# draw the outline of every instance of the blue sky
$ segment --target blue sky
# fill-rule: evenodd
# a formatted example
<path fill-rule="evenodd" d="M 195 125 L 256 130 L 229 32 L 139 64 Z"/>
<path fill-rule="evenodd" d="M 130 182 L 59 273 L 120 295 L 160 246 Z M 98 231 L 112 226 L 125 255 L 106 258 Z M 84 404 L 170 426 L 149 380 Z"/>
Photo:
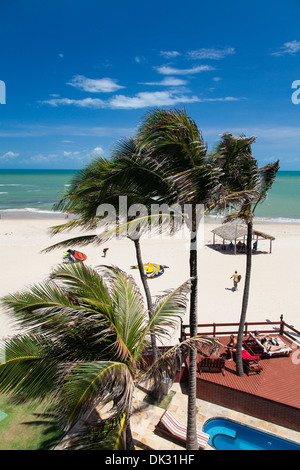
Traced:
<path fill-rule="evenodd" d="M 215 1 L 211 3 L 194 0 L 152 0 L 148 2 L 116 0 L 108 3 L 100 0 L 71 1 L 67 0 L 12 0 L 1 3 L 0 61 L 0 169 L 62 168 L 73 169 L 83 167 L 97 153 L 108 157 L 114 144 L 123 136 L 133 136 L 140 121 L 149 109 L 157 107 L 184 107 L 200 128 L 210 151 L 224 132 L 257 136 L 253 152 L 261 165 L 280 158 L 281 170 L 300 170 L 300 105 L 292 102 L 292 95 L 298 99 L 297 89 L 292 89 L 292 84 L 300 78 L 300 5 L 298 0 L 274 1 Z"/>

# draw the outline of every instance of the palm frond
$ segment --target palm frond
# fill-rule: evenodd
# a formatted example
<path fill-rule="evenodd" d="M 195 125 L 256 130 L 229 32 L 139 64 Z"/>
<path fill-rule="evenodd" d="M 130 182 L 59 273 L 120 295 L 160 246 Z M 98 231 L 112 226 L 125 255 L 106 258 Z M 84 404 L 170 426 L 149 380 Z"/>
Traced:
<path fill-rule="evenodd" d="M 5 362 L 0 365 L 0 392 L 7 393 L 19 394 L 27 399 L 43 401 L 46 397 L 49 403 L 57 393 L 57 389 L 60 381 L 60 356 L 62 351 L 59 345 L 54 342 L 49 341 L 45 336 L 39 335 L 19 335 L 1 341 L 1 348 L 5 353 Z"/>
<path fill-rule="evenodd" d="M 62 224 L 55 226 L 50 227 L 49 231 L 51 235 L 55 235 L 64 232 L 73 230 L 78 228 L 87 230 L 88 229 L 94 229 L 100 221 L 100 218 L 96 218 L 92 220 L 91 219 L 87 220 L 83 218 L 76 218 L 78 219 L 73 219 L 63 224 Z"/>
<path fill-rule="evenodd" d="M 261 179 L 260 184 L 261 184 L 260 191 L 260 196 L 256 204 L 256 205 L 261 202 L 267 197 L 267 193 L 272 186 L 276 177 L 276 175 L 279 169 L 279 160 L 278 160 L 273 163 L 271 163 L 259 168 L 259 174 Z"/>
<path fill-rule="evenodd" d="M 114 405 L 111 411 L 111 416 L 120 416 L 125 412 L 128 405 L 131 401 L 131 397 L 133 392 L 133 382 L 127 367 L 123 363 L 107 361 L 108 362 L 86 362 L 78 363 L 71 368 L 67 375 L 63 386 L 63 390 L 65 413 L 68 418 L 67 427 L 69 427 L 76 421 L 82 417 L 90 410 L 104 406 L 113 400 Z"/>
<path fill-rule="evenodd" d="M 5 296 L 2 301 L 7 310 L 15 317 L 20 328 L 26 331 L 40 331 L 64 342 L 65 356 L 74 357 L 83 357 L 94 349 L 94 353 L 100 355 L 104 352 L 100 346 L 102 341 L 108 337 L 114 338 L 114 332 L 109 328 L 107 311 L 110 307 L 110 300 L 104 287 L 95 281 L 93 285 L 87 285 L 86 280 L 88 276 L 81 272 L 78 265 L 67 265 L 59 268 L 54 272 L 52 280 L 33 286 L 26 291 Z M 73 283 L 71 287 L 71 282 L 59 285 L 56 281 L 63 280 L 63 275 L 71 277 L 73 272 Z M 85 344 L 86 338 L 89 338 L 89 347 Z"/>
<path fill-rule="evenodd" d="M 128 275 L 115 266 L 100 266 L 98 268 L 103 274 L 108 289 L 112 307 L 109 319 L 114 328 L 117 335 L 115 346 L 118 356 L 123 361 L 129 360 L 130 365 L 135 367 L 135 361 L 140 353 L 145 347 L 147 340 L 141 341 L 141 337 L 144 337 L 144 333 L 147 314 L 145 309 L 142 295 L 133 277 Z"/>
<path fill-rule="evenodd" d="M 99 420 L 95 422 L 88 421 L 86 425 L 82 424 L 79 431 L 73 431 L 69 437 L 68 441 L 67 450 L 73 450 L 96 451 L 102 450 L 106 451 L 117 450 L 124 450 L 122 439 L 120 439 L 120 434 L 122 433 L 124 425 L 124 418 L 119 416 L 113 419 Z"/>
<path fill-rule="evenodd" d="M 165 350 L 158 358 L 158 359 L 145 370 L 141 371 L 137 379 L 137 383 L 147 382 L 148 384 L 152 384 L 152 388 L 154 389 L 160 386 L 162 379 L 166 377 L 172 379 L 174 379 L 176 371 L 176 367 L 183 362 L 183 358 L 186 358 L 190 350 L 202 351 L 206 351 L 209 355 L 220 350 L 220 343 L 215 337 L 197 336 L 195 337 L 189 338 L 178 344 Z"/>
<path fill-rule="evenodd" d="M 148 146 L 154 155 L 166 155 L 171 161 L 172 168 L 178 170 L 198 165 L 205 157 L 207 150 L 207 146 L 203 140 L 202 134 L 193 120 L 187 114 L 185 110 L 183 111 L 175 109 L 157 109 L 147 113 L 139 127 L 137 135 L 137 140 L 141 146 Z"/>
<path fill-rule="evenodd" d="M 186 313 L 188 299 L 187 297 L 190 292 L 191 286 L 191 281 L 186 281 L 174 290 L 167 290 L 160 296 L 158 296 L 153 306 L 152 318 L 150 319 L 147 330 L 155 332 L 156 337 L 161 338 L 171 333 L 171 330 L 178 326 L 178 321 L 181 316 Z"/>
<path fill-rule="evenodd" d="M 76 245 L 81 246 L 86 246 L 92 244 L 96 245 L 100 244 L 99 240 L 97 235 L 85 235 L 81 236 L 78 236 L 59 242 L 48 247 L 41 251 L 46 253 L 55 249 L 62 248 L 72 247 Z"/>

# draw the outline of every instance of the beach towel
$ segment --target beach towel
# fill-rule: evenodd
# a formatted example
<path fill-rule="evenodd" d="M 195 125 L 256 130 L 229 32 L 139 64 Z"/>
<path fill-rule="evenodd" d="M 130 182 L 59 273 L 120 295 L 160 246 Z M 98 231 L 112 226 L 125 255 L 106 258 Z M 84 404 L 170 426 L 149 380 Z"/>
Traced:
<path fill-rule="evenodd" d="M 252 356 L 249 352 L 244 349 L 242 351 L 242 359 L 249 360 L 259 359 L 261 357 L 257 356 Z"/>

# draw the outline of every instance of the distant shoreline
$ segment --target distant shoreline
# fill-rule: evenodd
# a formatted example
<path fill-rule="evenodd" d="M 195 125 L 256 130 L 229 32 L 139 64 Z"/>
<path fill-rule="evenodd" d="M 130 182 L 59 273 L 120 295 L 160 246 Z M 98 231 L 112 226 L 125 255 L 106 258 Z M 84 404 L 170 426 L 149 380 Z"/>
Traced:
<path fill-rule="evenodd" d="M 53 210 L 54 204 L 59 201 L 71 183 L 75 171 L 61 170 L 40 170 L 28 171 L 30 170 L 9 171 L 5 172 L 0 170 L 0 214 L 2 218 L 16 219 L 29 218 L 35 219 L 46 218 L 50 219 L 57 218 L 61 219 L 65 218 L 65 214 L 62 210 L 55 212 Z M 300 223 L 300 171 L 281 171 L 278 175 L 266 199 L 257 207 L 256 212 L 255 222 L 278 223 L 283 224 Z M 221 220 L 221 213 L 210 213 L 206 220 L 208 224 L 211 218 L 212 221 Z"/>
<path fill-rule="evenodd" d="M 62 212 L 47 210 L 31 209 L 27 209 L 4 209 L 0 210 L 0 219 L 19 219 L 21 220 L 26 219 L 71 219 L 75 217 Z M 271 223 L 280 224 L 300 224 L 300 218 L 296 219 L 281 217 L 263 217 L 259 216 L 254 218 L 254 222 L 260 224 L 267 224 Z M 209 223 L 214 224 L 223 222 L 223 217 L 209 215 L 205 217 L 205 223 Z"/>

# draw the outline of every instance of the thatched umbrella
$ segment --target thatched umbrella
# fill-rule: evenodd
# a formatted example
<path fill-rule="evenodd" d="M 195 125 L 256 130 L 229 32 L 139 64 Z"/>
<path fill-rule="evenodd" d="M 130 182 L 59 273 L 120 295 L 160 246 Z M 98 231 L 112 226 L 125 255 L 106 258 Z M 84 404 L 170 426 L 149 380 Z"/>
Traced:
<path fill-rule="evenodd" d="M 223 239 L 223 245 L 225 240 L 230 241 L 234 243 L 234 254 L 236 254 L 236 250 L 237 240 L 241 239 L 245 239 L 247 235 L 247 227 L 245 224 L 241 224 L 230 222 L 223 224 L 216 228 L 212 230 L 213 236 L 213 245 L 215 245 L 215 237 L 216 235 Z M 253 239 L 260 240 L 270 240 L 270 246 L 269 253 L 273 252 L 272 251 L 272 242 L 276 238 L 270 235 L 269 235 L 257 230 L 253 229 Z"/>

